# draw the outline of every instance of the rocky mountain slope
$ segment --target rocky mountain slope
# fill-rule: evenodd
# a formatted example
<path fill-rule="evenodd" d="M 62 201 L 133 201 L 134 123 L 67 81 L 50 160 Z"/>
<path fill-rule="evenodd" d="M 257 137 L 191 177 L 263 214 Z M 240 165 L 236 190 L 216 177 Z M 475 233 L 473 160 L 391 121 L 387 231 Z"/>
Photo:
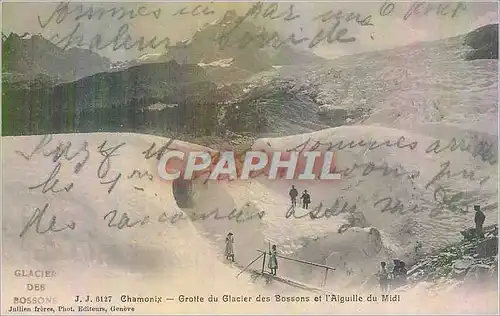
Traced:
<path fill-rule="evenodd" d="M 423 252 L 421 248 L 416 248 L 412 255 L 415 259 L 407 264 L 407 281 L 391 282 L 391 293 L 407 293 L 412 290 L 425 288 L 431 292 L 440 293 L 452 289 L 456 290 L 475 291 L 479 289 L 486 291 L 497 291 L 498 269 L 498 225 L 494 224 L 484 228 L 485 238 L 479 239 L 474 236 L 474 228 L 462 231 L 462 240 L 429 253 Z M 378 277 L 374 273 L 363 285 L 369 288 L 378 286 Z M 389 262 L 389 271 L 392 271 L 393 265 Z"/>
<path fill-rule="evenodd" d="M 491 24 L 479 28 L 471 32 L 466 36 L 464 40 L 464 44 L 473 48 L 474 50 L 467 55 L 467 60 L 484 59 L 498 59 L 498 24 Z"/>
<path fill-rule="evenodd" d="M 462 281 L 474 281 L 482 279 L 489 279 L 496 280 L 498 277 L 498 225 L 492 225 L 484 229 L 485 239 L 478 239 L 474 237 L 474 229 L 462 231 L 464 239 L 457 243 L 448 246 L 435 253 L 423 256 L 412 266 L 408 270 L 408 274 L 410 282 L 429 281 L 437 281 L 442 278 L 449 279 L 454 279 Z"/>

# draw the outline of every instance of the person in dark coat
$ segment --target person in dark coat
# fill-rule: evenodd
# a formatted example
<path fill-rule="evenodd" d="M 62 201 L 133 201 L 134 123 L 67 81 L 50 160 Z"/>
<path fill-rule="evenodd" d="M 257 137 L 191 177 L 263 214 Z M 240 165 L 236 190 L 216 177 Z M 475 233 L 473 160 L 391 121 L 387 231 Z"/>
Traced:
<path fill-rule="evenodd" d="M 478 205 L 474 205 L 475 215 L 474 222 L 475 220 L 476 230 L 476 234 L 478 237 L 479 238 L 484 238 L 483 227 L 483 226 L 485 219 L 485 214 L 480 210 L 480 206 Z"/>
<path fill-rule="evenodd" d="M 230 261 L 234 262 L 234 246 L 233 248 L 234 240 L 233 233 L 229 232 L 225 239 L 226 246 L 225 249 L 225 255 L 227 260 L 232 260 Z"/>
<path fill-rule="evenodd" d="M 307 191 L 308 190 L 304 190 L 303 195 L 302 193 L 301 199 L 303 203 L 303 207 L 304 209 L 308 209 L 308 207 L 311 201 L 310 200 L 310 196 Z"/>
<path fill-rule="evenodd" d="M 399 274 L 400 282 L 402 283 L 406 283 L 407 279 L 407 271 L 406 267 L 405 262 L 401 261 L 399 261 Z"/>
<path fill-rule="evenodd" d="M 277 255 L 276 245 L 273 245 L 272 248 L 273 249 L 269 251 L 269 257 L 268 266 L 271 272 L 271 275 L 276 276 L 276 272 L 278 268 Z"/>
<path fill-rule="evenodd" d="M 298 195 L 298 191 L 297 190 L 294 186 L 295 185 L 292 185 L 292 189 L 289 192 L 290 197 L 292 202 L 292 206 L 295 207 L 296 205 L 296 199 Z"/>
<path fill-rule="evenodd" d="M 393 268 L 391 275 L 392 286 L 395 287 L 399 286 L 400 276 L 400 262 L 398 259 L 394 259 L 393 262 L 394 267 Z"/>

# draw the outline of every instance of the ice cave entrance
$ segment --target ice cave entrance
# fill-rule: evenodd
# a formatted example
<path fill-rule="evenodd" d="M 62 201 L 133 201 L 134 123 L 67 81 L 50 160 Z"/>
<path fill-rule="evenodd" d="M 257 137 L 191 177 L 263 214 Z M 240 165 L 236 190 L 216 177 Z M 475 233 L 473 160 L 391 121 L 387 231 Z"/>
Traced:
<path fill-rule="evenodd" d="M 172 184 L 173 188 L 173 194 L 177 204 L 181 208 L 192 208 L 194 203 L 193 198 L 193 188 L 192 181 L 181 178 L 174 180 Z"/>

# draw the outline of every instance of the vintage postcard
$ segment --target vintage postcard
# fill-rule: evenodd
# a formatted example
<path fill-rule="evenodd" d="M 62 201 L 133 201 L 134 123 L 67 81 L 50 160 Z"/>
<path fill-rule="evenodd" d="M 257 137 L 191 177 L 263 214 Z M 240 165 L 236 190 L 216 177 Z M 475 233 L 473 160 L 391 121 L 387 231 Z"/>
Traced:
<path fill-rule="evenodd" d="M 498 2 L 362 2 L 356 1 L 318 2 L 181 2 L 9 2 L 2 3 L 1 212 L 2 224 L 1 315 L 15 315 L 312 314 L 498 314 Z"/>

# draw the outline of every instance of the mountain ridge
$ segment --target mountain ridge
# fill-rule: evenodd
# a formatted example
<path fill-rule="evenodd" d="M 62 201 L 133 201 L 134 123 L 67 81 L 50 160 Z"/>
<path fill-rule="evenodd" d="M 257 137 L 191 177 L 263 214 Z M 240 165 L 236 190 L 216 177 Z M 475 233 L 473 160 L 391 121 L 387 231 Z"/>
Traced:
<path fill-rule="evenodd" d="M 111 63 L 109 59 L 89 50 L 74 47 L 64 50 L 37 33 L 29 37 L 21 36 L 11 32 L 8 36 L 3 38 L 2 43 L 2 65 L 3 79 L 9 82 L 29 81 L 34 79 L 41 74 L 49 77 L 55 82 L 64 82 L 71 81 L 91 75 L 95 73 L 109 70 Z"/>
<path fill-rule="evenodd" d="M 70 82 L 53 85 L 49 82 L 29 82 L 27 87 L 14 84 L 4 85 L 3 94 L 3 135 L 50 133 L 71 131 L 80 132 L 103 128 L 108 124 L 118 127 L 133 128 L 134 123 L 144 112 L 144 108 L 153 103 L 160 102 L 170 104 L 183 104 L 190 108 L 191 103 L 197 105 L 193 111 L 206 111 L 207 119 L 214 119 L 208 114 L 212 111 L 201 103 L 193 101 L 201 98 L 202 94 L 211 95 L 215 98 L 216 86 L 210 82 L 208 77 L 201 67 L 194 65 L 181 65 L 173 61 L 165 63 L 138 65 L 121 71 L 99 73 Z M 187 124 L 192 117 L 192 113 L 186 109 L 182 109 L 180 115 L 188 115 L 182 120 Z M 16 124 L 21 121 L 30 122 L 30 124 Z"/>
<path fill-rule="evenodd" d="M 54 81 L 44 74 L 15 84 L 4 81 L 3 90 L 4 135 L 19 135 L 43 133 L 109 131 L 137 131 L 152 134 L 168 135 L 172 133 L 188 134 L 192 137 L 205 137 L 239 139 L 264 135 L 276 135 L 305 133 L 336 126 L 378 122 L 376 117 L 394 116 L 395 122 L 406 115 L 396 109 L 387 110 L 374 107 L 380 103 L 394 102 L 386 96 L 401 93 L 406 89 L 398 83 L 404 83 L 412 64 L 407 55 L 421 56 L 429 65 L 462 60 L 471 49 L 464 45 L 464 35 L 439 41 L 430 42 L 425 45 L 412 45 L 384 51 L 344 57 L 324 63 L 315 63 L 308 65 L 291 65 L 252 74 L 244 80 L 222 85 L 212 77 L 209 71 L 234 72 L 233 63 L 228 67 L 201 67 L 196 64 L 183 64 L 173 60 L 153 63 L 147 62 L 112 70 L 64 83 Z M 403 69 L 381 68 L 388 60 L 397 60 Z M 434 104 L 437 119 L 443 119 L 443 111 L 448 111 Z M 105 117 L 105 122 L 93 123 Z M 429 78 L 421 84 L 429 85 Z M 369 98 L 366 90 L 373 90 Z M 214 54 L 214 58 L 225 57 Z"/>

